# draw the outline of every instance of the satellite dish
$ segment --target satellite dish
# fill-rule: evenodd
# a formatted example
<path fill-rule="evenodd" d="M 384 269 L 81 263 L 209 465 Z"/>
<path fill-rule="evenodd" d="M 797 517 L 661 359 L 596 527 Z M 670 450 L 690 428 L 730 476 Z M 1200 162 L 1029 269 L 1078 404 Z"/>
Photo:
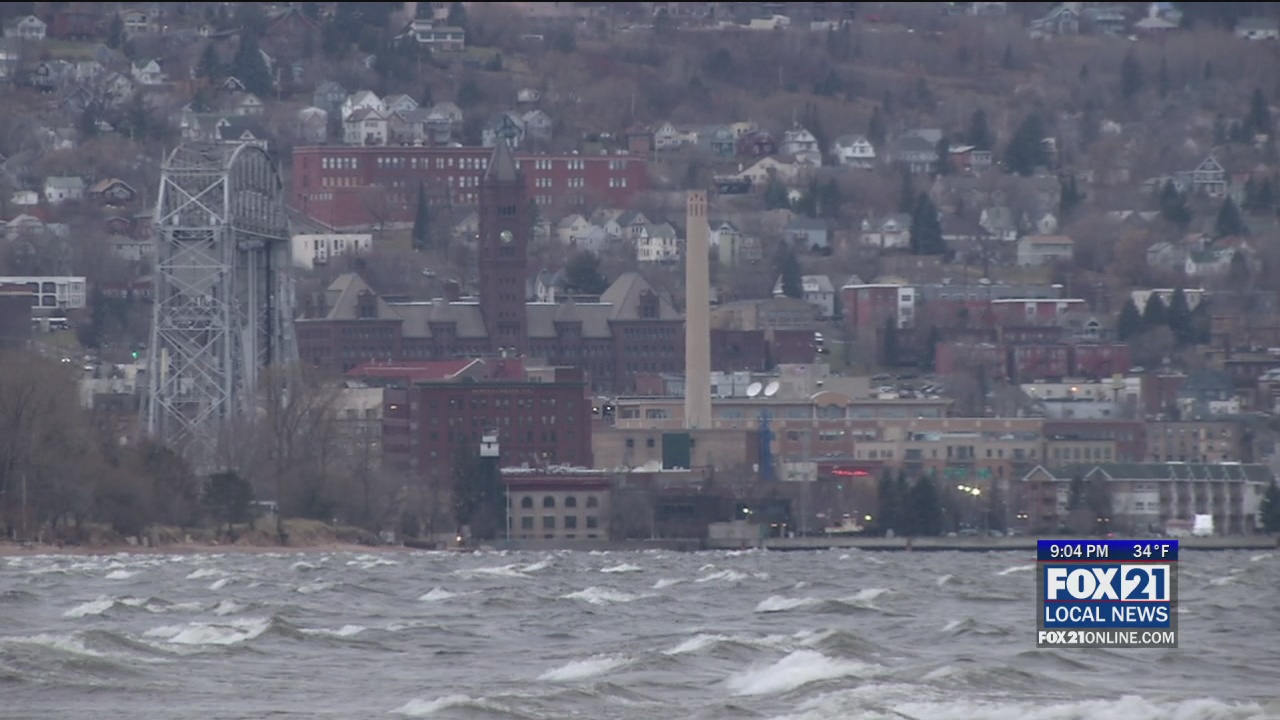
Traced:
<path fill-rule="evenodd" d="M 758 396 L 761 392 L 763 387 L 760 382 L 751 382 L 746 391 L 747 397 L 754 398 Z"/>
<path fill-rule="evenodd" d="M 774 397 L 780 388 L 780 384 L 778 381 L 774 380 L 767 385 L 764 390 L 764 397 Z"/>

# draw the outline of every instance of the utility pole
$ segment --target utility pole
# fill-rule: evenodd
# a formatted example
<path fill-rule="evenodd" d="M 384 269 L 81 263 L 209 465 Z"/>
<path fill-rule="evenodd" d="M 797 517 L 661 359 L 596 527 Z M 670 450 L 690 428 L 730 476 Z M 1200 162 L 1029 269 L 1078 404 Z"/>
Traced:
<path fill-rule="evenodd" d="M 24 542 L 29 541 L 28 526 L 28 477 L 25 470 L 22 475 L 21 493 L 22 513 L 22 520 L 21 524 L 22 530 L 22 538 Z"/>

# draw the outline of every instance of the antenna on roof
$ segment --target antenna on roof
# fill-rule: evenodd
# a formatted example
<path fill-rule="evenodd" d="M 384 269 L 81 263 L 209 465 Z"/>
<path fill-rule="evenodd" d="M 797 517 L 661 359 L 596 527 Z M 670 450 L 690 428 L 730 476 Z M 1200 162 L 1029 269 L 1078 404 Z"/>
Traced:
<path fill-rule="evenodd" d="M 764 397 L 772 397 L 776 395 L 780 388 L 780 384 L 776 379 L 767 385 L 764 390 Z"/>
<path fill-rule="evenodd" d="M 748 398 L 755 398 L 760 394 L 763 388 L 762 384 L 759 382 L 753 382 L 749 384 L 746 393 Z"/>

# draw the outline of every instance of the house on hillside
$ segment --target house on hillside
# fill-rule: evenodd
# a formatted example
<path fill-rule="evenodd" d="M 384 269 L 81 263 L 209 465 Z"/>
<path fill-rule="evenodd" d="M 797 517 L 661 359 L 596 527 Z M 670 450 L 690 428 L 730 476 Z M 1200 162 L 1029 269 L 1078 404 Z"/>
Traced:
<path fill-rule="evenodd" d="M 1029 30 L 1032 36 L 1039 38 L 1079 34 L 1080 29 L 1080 16 L 1078 11 L 1071 6 L 1078 6 L 1078 3 L 1067 3 L 1055 7 L 1042 17 L 1031 21 Z"/>
<path fill-rule="evenodd" d="M 791 219 L 784 228 L 784 240 L 798 252 L 826 252 L 830 250 L 830 229 L 827 220 L 797 216 Z"/>
<path fill-rule="evenodd" d="M 674 264 L 679 261 L 682 255 L 681 248 L 682 243 L 675 230 L 670 223 L 650 224 L 642 227 L 636 240 L 636 256 L 638 262 L 647 263 Z"/>
<path fill-rule="evenodd" d="M 93 184 L 89 189 L 89 196 L 96 201 L 104 205 L 112 207 L 121 207 L 131 203 L 137 198 L 137 193 L 129 184 L 118 178 L 105 178 Z"/>
<path fill-rule="evenodd" d="M 14 38 L 27 41 L 44 41 L 47 35 L 47 24 L 39 18 L 33 15 L 27 15 L 12 19 L 5 23 L 4 30 L 4 38 Z"/>
<path fill-rule="evenodd" d="M 894 155 L 894 161 L 903 166 L 912 174 L 924 174 L 934 172 L 938 164 L 937 141 L 930 142 L 927 138 L 917 134 L 910 134 L 899 139 Z"/>
<path fill-rule="evenodd" d="M 822 158 L 821 149 L 815 136 L 806 128 L 797 125 L 784 133 L 782 142 L 779 146 L 779 154 L 793 156 L 798 164 L 818 166 L 822 165 Z"/>
<path fill-rule="evenodd" d="M 863 169 L 871 169 L 875 166 L 876 154 L 874 147 L 866 137 L 859 135 L 844 135 L 837 138 L 831 147 L 831 154 L 839 165 Z"/>
<path fill-rule="evenodd" d="M 1204 193 L 1210 197 L 1219 198 L 1227 196 L 1228 184 L 1226 172 L 1214 154 L 1210 154 L 1192 173 L 1192 191 Z"/>
<path fill-rule="evenodd" d="M 805 275 L 801 277 L 802 299 L 816 307 L 820 318 L 826 319 L 833 318 L 835 311 L 835 288 L 829 276 L 825 275 Z M 779 276 L 773 289 L 773 298 L 786 297 L 783 288 L 783 278 Z"/>
<path fill-rule="evenodd" d="M 158 61 L 154 59 L 131 63 L 131 77 L 142 86 L 152 86 L 161 85 L 165 83 L 167 79 Z"/>
<path fill-rule="evenodd" d="M 756 158 L 766 157 L 777 153 L 778 145 L 772 133 L 761 129 L 755 129 L 743 133 L 736 139 L 736 153 L 739 157 Z"/>
<path fill-rule="evenodd" d="M 1074 249 L 1074 243 L 1071 238 L 1064 236 L 1027 236 L 1019 240 L 1017 248 L 1017 265 L 1022 266 L 1033 266 L 1048 265 L 1060 262 L 1069 262 L 1073 259 Z"/>
<path fill-rule="evenodd" d="M 350 145 L 385 145 L 387 141 L 387 117 L 379 111 L 366 108 L 361 108 L 353 112 L 345 118 L 343 123 L 344 137 L 344 143 Z"/>
<path fill-rule="evenodd" d="M 1276 18 L 1266 17 L 1247 17 L 1239 20 L 1234 31 L 1237 37 L 1250 40 L 1275 40 L 1280 39 L 1280 22 Z"/>
<path fill-rule="evenodd" d="M 349 95 L 348 91 L 338 82 L 330 80 L 319 82 L 312 94 L 312 105 L 322 109 L 329 113 L 339 112 Z"/>
<path fill-rule="evenodd" d="M 666 151 L 675 150 L 687 145 L 695 145 L 698 140 L 697 133 L 693 131 L 687 131 L 679 129 L 670 122 L 664 122 L 654 131 L 653 138 L 654 150 L 659 151 Z"/>
<path fill-rule="evenodd" d="M 910 247 L 911 229 L 911 215 L 904 213 L 896 213 L 877 219 L 867 218 L 862 221 L 860 228 L 859 242 L 862 246 L 875 248 L 883 250 L 892 249 L 905 249 Z"/>
<path fill-rule="evenodd" d="M 84 198 L 86 187 L 83 178 L 72 176 L 50 176 L 44 181 L 43 194 L 46 202 L 51 205 L 55 205 L 69 201 L 77 201 Z"/>

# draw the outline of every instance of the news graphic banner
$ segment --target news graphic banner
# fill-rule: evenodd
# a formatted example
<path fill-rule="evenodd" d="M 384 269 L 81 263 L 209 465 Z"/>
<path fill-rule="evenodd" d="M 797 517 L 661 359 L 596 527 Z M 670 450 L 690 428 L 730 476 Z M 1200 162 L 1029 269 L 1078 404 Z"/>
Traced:
<path fill-rule="evenodd" d="M 1177 580 L 1178 540 L 1039 540 L 1037 563 L 1037 648 L 1177 648 Z"/>

